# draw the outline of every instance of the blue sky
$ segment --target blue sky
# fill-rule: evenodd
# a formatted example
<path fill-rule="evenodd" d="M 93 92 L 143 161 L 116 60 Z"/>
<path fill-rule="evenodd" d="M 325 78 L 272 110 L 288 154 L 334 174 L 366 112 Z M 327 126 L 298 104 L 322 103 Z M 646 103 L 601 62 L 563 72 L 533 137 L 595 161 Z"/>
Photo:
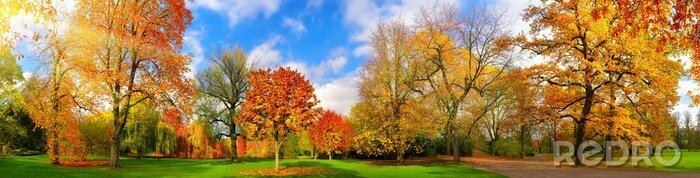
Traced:
<path fill-rule="evenodd" d="M 277 0 L 255 1 L 220 0 L 201 0 L 186 5 L 193 11 L 194 20 L 186 33 L 184 52 L 194 55 L 192 66 L 194 73 L 208 67 L 207 57 L 220 48 L 236 44 L 245 50 L 258 67 L 267 67 L 288 66 L 298 70 L 313 82 L 322 107 L 347 115 L 350 108 L 358 99 L 355 85 L 357 81 L 356 72 L 368 57 L 371 51 L 368 44 L 371 31 L 378 22 L 395 18 L 401 18 L 408 22 L 412 21 L 413 15 L 426 5 L 452 3 L 462 7 L 468 2 L 451 0 L 432 1 L 418 0 L 397 0 L 383 1 L 361 0 Z"/>
<path fill-rule="evenodd" d="M 309 78 L 315 86 L 317 96 L 321 101 L 321 106 L 348 115 L 350 107 L 358 100 L 356 88 L 357 76 L 356 72 L 369 56 L 371 49 L 368 45 L 370 34 L 377 23 L 386 20 L 398 18 L 410 24 L 414 14 L 425 5 L 452 3 L 464 10 L 467 4 L 472 4 L 471 0 L 442 0 L 436 1 L 424 0 L 251 0 L 195 0 L 195 2 L 186 1 L 188 8 L 193 12 L 194 20 L 186 32 L 183 52 L 191 54 L 193 58 L 190 77 L 208 66 L 208 57 L 223 47 L 237 45 L 246 51 L 258 67 L 267 67 L 288 66 L 298 70 Z M 494 5 L 505 9 L 507 15 L 513 22 L 510 30 L 514 33 L 530 30 L 527 23 L 521 20 L 520 15 L 528 4 L 540 2 L 529 0 L 485 0 L 480 2 L 484 7 Z M 20 63 L 26 76 L 37 70 L 37 60 L 33 60 L 31 45 L 25 41 L 19 41 L 16 52 L 27 56 Z M 689 107 L 690 99 L 686 96 L 687 90 L 695 90 L 697 83 L 686 78 L 681 80 L 680 87 L 677 92 L 682 95 L 681 102 L 675 107 L 676 111 L 689 110 L 696 114 L 698 109 Z M 12 21 L 13 31 L 29 31 L 21 26 L 24 20 L 20 18 Z M 541 62 L 542 58 L 524 59 L 520 65 L 526 66 Z M 66 11 L 73 11 L 71 0 L 67 0 Z M 687 69 L 690 64 L 688 58 L 682 58 Z"/>

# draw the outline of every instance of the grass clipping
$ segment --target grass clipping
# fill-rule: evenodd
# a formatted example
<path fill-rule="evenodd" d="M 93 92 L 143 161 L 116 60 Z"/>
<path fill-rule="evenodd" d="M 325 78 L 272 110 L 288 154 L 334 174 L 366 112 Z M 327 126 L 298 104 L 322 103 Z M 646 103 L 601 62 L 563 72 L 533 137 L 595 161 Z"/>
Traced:
<path fill-rule="evenodd" d="M 293 176 L 314 175 L 327 174 L 331 174 L 335 173 L 331 170 L 323 168 L 305 168 L 295 167 L 292 167 L 288 168 L 283 168 L 276 172 L 274 168 L 259 169 L 255 169 L 243 171 L 240 171 L 239 173 L 246 176 Z"/>

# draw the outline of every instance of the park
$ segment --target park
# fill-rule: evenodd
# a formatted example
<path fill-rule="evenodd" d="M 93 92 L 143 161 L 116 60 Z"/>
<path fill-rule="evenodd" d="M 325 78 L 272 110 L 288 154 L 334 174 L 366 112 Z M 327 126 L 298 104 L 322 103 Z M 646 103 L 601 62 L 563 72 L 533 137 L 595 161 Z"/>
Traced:
<path fill-rule="evenodd" d="M 382 1 L 368 0 L 328 1 L 240 0 L 0 0 L 0 177 L 700 177 L 700 66 L 700 1 L 535 0 L 531 1 L 499 0 Z"/>

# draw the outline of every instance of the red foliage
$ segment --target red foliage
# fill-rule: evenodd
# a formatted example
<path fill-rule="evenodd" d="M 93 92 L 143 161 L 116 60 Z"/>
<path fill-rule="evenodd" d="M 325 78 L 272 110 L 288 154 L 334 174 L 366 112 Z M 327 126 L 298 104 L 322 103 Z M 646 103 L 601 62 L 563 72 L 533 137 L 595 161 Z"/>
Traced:
<path fill-rule="evenodd" d="M 246 154 L 246 150 L 247 146 L 246 144 L 247 142 L 243 137 L 239 136 L 238 135 L 236 142 L 237 140 L 237 148 L 236 152 L 239 157 L 244 157 Z"/>
<path fill-rule="evenodd" d="M 329 153 L 333 152 L 338 153 L 350 150 L 351 138 L 353 138 L 354 134 L 351 124 L 340 115 L 330 110 L 326 110 L 321 116 L 319 120 L 315 123 L 313 127 L 309 129 L 309 133 L 313 143 L 319 150 Z"/>

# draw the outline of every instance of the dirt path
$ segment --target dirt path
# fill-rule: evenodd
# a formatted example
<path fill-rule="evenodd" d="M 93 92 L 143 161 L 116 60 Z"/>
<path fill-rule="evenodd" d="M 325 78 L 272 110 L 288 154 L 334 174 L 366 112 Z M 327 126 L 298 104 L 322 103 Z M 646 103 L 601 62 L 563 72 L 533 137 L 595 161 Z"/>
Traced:
<path fill-rule="evenodd" d="M 585 177 L 632 177 L 636 178 L 657 177 L 670 177 L 679 178 L 690 177 L 700 177 L 700 173 L 678 173 L 664 172 L 641 168 L 622 168 L 616 167 L 612 168 L 592 167 L 580 167 L 576 168 L 563 166 L 559 167 L 554 166 L 551 159 L 547 160 L 544 158 L 509 159 L 498 157 L 494 157 L 481 153 L 475 153 L 474 157 L 462 157 L 461 161 L 465 162 L 475 168 L 497 173 L 511 177 L 520 178 L 518 177 L 533 178 L 564 177 L 574 178 Z M 439 159 L 449 160 L 453 158 L 448 155 L 440 155 Z"/>

